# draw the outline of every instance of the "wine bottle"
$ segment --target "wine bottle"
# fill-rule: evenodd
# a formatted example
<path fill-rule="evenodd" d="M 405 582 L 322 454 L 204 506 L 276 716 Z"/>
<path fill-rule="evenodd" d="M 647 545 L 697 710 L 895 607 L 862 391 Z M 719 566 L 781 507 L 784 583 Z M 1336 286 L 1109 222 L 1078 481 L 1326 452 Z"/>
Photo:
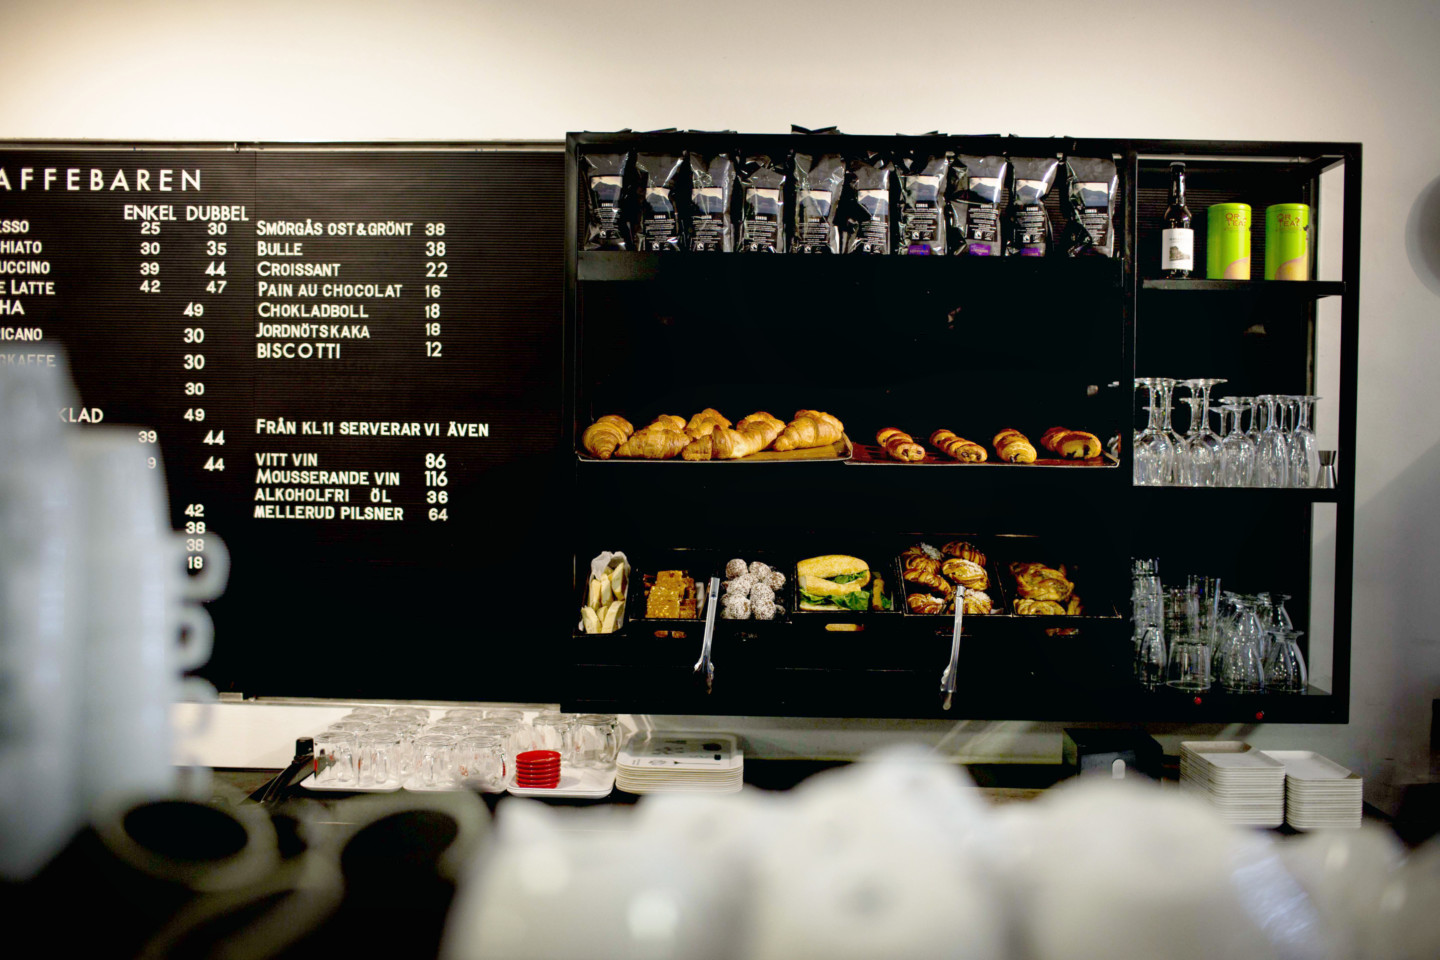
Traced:
<path fill-rule="evenodd" d="M 1176 162 L 1171 164 L 1171 181 L 1169 204 L 1164 214 L 1161 257 L 1162 276 L 1167 279 L 1182 279 L 1190 276 L 1194 268 L 1194 234 L 1191 224 L 1191 214 L 1185 203 L 1185 164 Z"/>

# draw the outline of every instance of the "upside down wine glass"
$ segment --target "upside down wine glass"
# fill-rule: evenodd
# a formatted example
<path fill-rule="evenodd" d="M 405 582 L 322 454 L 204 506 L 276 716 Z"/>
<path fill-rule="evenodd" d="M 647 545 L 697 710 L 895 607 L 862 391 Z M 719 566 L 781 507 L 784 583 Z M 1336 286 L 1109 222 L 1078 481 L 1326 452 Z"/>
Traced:
<path fill-rule="evenodd" d="M 1172 378 L 1153 378 L 1160 391 L 1159 405 L 1161 418 L 1161 428 L 1169 445 L 1170 454 L 1166 466 L 1165 478 L 1161 483 L 1170 484 L 1180 483 L 1184 469 L 1185 453 L 1183 440 L 1174 429 L 1172 423 L 1172 398 L 1177 381 Z"/>
<path fill-rule="evenodd" d="M 1316 436 L 1311 426 L 1314 412 L 1314 404 L 1323 398 L 1311 395 L 1304 395 L 1293 398 L 1297 401 L 1298 411 L 1298 421 L 1293 432 L 1294 443 L 1296 447 L 1294 465 L 1297 472 L 1296 485 L 1307 487 L 1314 486 L 1318 478 L 1318 448 Z"/>
<path fill-rule="evenodd" d="M 1264 423 L 1257 446 L 1255 469 L 1255 486 L 1277 488 L 1287 486 L 1290 457 L 1289 445 L 1279 427 L 1277 406 L 1279 398 L 1274 395 L 1261 395 L 1256 398 L 1265 412 Z"/>
<path fill-rule="evenodd" d="M 1216 486 L 1221 462 L 1222 442 L 1210 429 L 1208 419 L 1209 393 L 1212 387 L 1228 381 L 1220 378 L 1198 378 L 1182 381 L 1196 398 L 1195 415 L 1192 419 L 1192 426 L 1199 424 L 1188 444 L 1190 467 L 1189 486 Z"/>
<path fill-rule="evenodd" d="M 1224 419 L 1227 413 L 1231 418 L 1231 428 L 1222 439 L 1220 482 L 1222 486 L 1233 487 L 1247 486 L 1251 483 L 1255 452 L 1255 446 L 1240 429 L 1240 414 L 1243 409 L 1236 398 L 1222 398 L 1220 409 L 1222 416 L 1222 432 L 1225 428 Z"/>
<path fill-rule="evenodd" d="M 1146 428 L 1134 436 L 1134 483 L 1140 485 L 1161 485 L 1167 481 L 1173 460 L 1173 449 L 1163 429 L 1164 421 L 1157 400 L 1160 387 L 1157 378 L 1135 378 L 1136 388 L 1145 388 L 1148 392 L 1150 403 L 1148 407 L 1149 417 Z"/>

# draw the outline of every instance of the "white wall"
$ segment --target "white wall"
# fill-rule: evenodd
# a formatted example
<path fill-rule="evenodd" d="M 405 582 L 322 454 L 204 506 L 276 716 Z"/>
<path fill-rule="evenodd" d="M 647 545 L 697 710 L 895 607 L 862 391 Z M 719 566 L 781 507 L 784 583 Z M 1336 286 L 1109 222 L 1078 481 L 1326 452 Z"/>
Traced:
<path fill-rule="evenodd" d="M 1440 131 L 1432 99 L 1440 86 L 1440 8 L 1431 0 L 1349 3 L 1330 0 L 1139 5 L 1038 0 L 1029 4 L 822 2 L 702 4 L 639 2 L 315 2 L 163 0 L 128 4 L 50 0 L 7 4 L 0 20 L 0 137 L 235 140 L 558 139 L 566 130 L 677 127 L 766 131 L 835 123 L 849 133 L 943 130 L 1048 135 L 1362 141 L 1365 149 L 1353 723 L 1341 728 L 1268 728 L 1249 734 L 1260 743 L 1314 746 L 1366 773 L 1371 799 L 1390 805 L 1393 786 L 1426 773 L 1429 699 L 1440 695 L 1437 641 L 1440 516 L 1435 497 L 1440 456 L 1440 349 Z M 753 747 L 777 754 L 840 755 L 896 735 L 896 723 L 724 722 L 750 731 Z M 902 729 L 976 756 L 1056 756 L 1056 727 L 930 724 Z"/>

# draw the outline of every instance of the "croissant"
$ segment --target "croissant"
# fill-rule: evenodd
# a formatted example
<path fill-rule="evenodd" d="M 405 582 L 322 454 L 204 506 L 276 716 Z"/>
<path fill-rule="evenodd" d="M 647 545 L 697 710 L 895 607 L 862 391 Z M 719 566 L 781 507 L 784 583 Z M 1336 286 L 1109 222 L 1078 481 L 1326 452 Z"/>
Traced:
<path fill-rule="evenodd" d="M 731 422 L 717 411 L 712 408 L 707 408 L 691 418 L 689 422 L 684 425 L 684 429 L 692 438 L 696 438 L 707 435 L 717 428 L 727 428 L 731 426 Z"/>
<path fill-rule="evenodd" d="M 843 423 L 827 413 L 809 410 L 796 411 L 795 417 L 784 429 L 774 443 L 774 449 L 781 452 L 796 449 L 804 449 L 825 446 L 839 441 L 843 435 Z"/>
<path fill-rule="evenodd" d="M 645 429 L 656 427 L 661 427 L 674 430 L 684 430 L 687 424 L 685 419 L 676 415 L 659 415 Z"/>
<path fill-rule="evenodd" d="M 989 457 L 984 447 L 960 437 L 947 429 L 940 429 L 931 434 L 930 443 L 942 452 L 954 459 L 963 462 L 985 462 Z"/>
<path fill-rule="evenodd" d="M 984 567 L 986 561 L 986 555 L 972 544 L 964 541 L 952 541 L 945 544 L 942 548 L 942 553 L 947 556 L 969 560 Z"/>
<path fill-rule="evenodd" d="M 670 459 L 681 453 L 691 442 L 689 435 L 680 430 L 652 426 L 636 433 L 615 451 L 615 456 L 626 458 L 655 459 Z"/>
<path fill-rule="evenodd" d="M 689 461 L 707 461 L 713 459 L 713 434 L 698 437 L 690 442 L 682 451 L 682 459 Z"/>
<path fill-rule="evenodd" d="M 1016 599 L 1014 603 L 1015 614 L 1024 616 L 1037 615 L 1062 615 L 1066 614 L 1066 608 L 1060 603 L 1048 600 Z"/>
<path fill-rule="evenodd" d="M 623 418 L 616 415 L 604 415 L 584 431 L 582 438 L 582 444 L 589 453 L 601 459 L 609 459 L 616 449 L 630 437 L 633 432 L 633 426 Z"/>
<path fill-rule="evenodd" d="M 989 585 L 988 576 L 983 566 L 972 561 L 959 558 L 953 558 L 945 560 L 941 567 L 941 573 L 954 582 L 969 589 L 986 590 Z"/>
<path fill-rule="evenodd" d="M 735 430 L 716 430 L 714 434 L 715 442 L 715 457 L 722 459 L 735 459 L 764 450 L 772 444 L 784 429 L 785 423 L 767 413 L 757 412 L 742 419 Z"/>
<path fill-rule="evenodd" d="M 924 586 L 941 592 L 948 599 L 954 596 L 954 587 L 935 573 L 926 570 L 906 569 L 902 575 L 904 580 Z"/>
<path fill-rule="evenodd" d="M 947 600 L 943 597 L 920 593 L 907 595 L 906 602 L 908 607 L 911 612 L 919 614 L 939 614 L 945 612 L 947 605 Z"/>
<path fill-rule="evenodd" d="M 1093 459 L 1101 456 L 1102 446 L 1096 435 L 1081 431 L 1074 431 L 1064 427 L 1055 426 L 1049 429 L 1042 437 L 1042 446 L 1065 459 Z"/>
<path fill-rule="evenodd" d="M 1000 459 L 1013 463 L 1034 463 L 1037 456 L 1035 448 L 1025 436 L 1013 428 L 1005 428 L 993 438 L 992 443 L 995 448 Z"/>
<path fill-rule="evenodd" d="M 888 427 L 880 429 L 876 436 L 876 440 L 885 450 L 890 457 L 896 460 L 910 462 L 923 460 L 925 456 L 924 448 L 919 444 L 908 434 L 894 427 Z"/>

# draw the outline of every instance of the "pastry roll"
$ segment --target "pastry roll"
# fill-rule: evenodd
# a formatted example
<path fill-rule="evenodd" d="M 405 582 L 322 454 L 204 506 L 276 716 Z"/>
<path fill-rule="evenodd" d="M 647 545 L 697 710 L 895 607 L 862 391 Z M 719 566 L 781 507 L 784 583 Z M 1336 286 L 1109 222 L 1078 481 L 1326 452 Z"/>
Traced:
<path fill-rule="evenodd" d="M 918 584 L 927 588 L 940 592 L 948 599 L 954 595 L 954 587 L 935 573 L 925 570 L 908 569 L 903 572 L 903 577 L 906 581 Z"/>
<path fill-rule="evenodd" d="M 947 601 L 944 597 L 920 593 L 907 595 L 906 602 L 908 607 L 911 612 L 919 614 L 940 614 L 946 611 Z"/>
<path fill-rule="evenodd" d="M 886 427 L 877 432 L 876 440 L 891 458 L 903 462 L 913 462 L 923 460 L 925 456 L 924 448 L 919 444 L 908 434 L 894 427 Z"/>
<path fill-rule="evenodd" d="M 972 561 L 959 558 L 949 558 L 941 566 L 942 574 L 960 586 L 981 591 L 988 589 L 989 583 L 987 574 L 983 566 Z"/>
<path fill-rule="evenodd" d="M 1040 615 L 1063 615 L 1067 612 L 1065 606 L 1055 601 L 1045 600 L 1025 599 L 1021 598 L 1014 601 L 1015 614 L 1023 616 Z"/>
<path fill-rule="evenodd" d="M 983 446 L 960 437 L 947 429 L 940 429 L 930 435 L 930 443 L 943 453 L 958 461 L 965 462 L 985 462 L 989 457 Z"/>
<path fill-rule="evenodd" d="M 1036 449 L 1024 435 L 1013 428 L 1005 428 L 993 437 L 992 443 L 1000 459 L 1012 463 L 1034 463 L 1037 458 Z"/>
<path fill-rule="evenodd" d="M 981 590 L 967 590 L 963 600 L 964 613 L 968 615 L 981 615 L 990 614 L 994 608 L 990 596 Z"/>
<path fill-rule="evenodd" d="M 982 566 L 986 563 L 986 555 L 972 544 L 964 541 L 952 541 L 945 544 L 942 548 L 942 553 L 946 556 L 969 560 Z"/>
<path fill-rule="evenodd" d="M 941 566 L 940 561 L 922 554 L 903 557 L 903 568 L 907 571 L 914 570 L 938 575 Z"/>
<path fill-rule="evenodd" d="M 1046 431 L 1042 438 L 1042 446 L 1063 459 L 1093 459 L 1101 456 L 1102 446 L 1098 437 L 1093 434 L 1056 426 Z"/>

